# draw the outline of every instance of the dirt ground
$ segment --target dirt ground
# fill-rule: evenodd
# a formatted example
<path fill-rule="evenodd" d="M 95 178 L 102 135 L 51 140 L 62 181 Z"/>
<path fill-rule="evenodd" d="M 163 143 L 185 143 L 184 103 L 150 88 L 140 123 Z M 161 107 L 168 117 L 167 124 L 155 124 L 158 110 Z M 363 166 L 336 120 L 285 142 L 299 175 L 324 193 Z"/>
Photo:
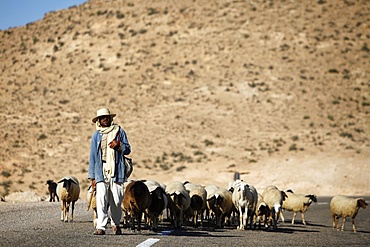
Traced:
<path fill-rule="evenodd" d="M 267 185 L 274 184 L 283 190 L 290 189 L 297 193 L 314 193 L 320 196 L 339 194 L 356 195 L 369 195 L 370 153 L 370 47 L 370 2 L 366 0 L 286 1 L 245 0 L 241 1 L 187 1 L 103 1 L 91 0 L 81 5 L 46 14 L 42 20 L 19 27 L 0 31 L 0 117 L 5 120 L 0 147 L 0 195 L 4 196 L 16 191 L 33 191 L 42 196 L 47 195 L 46 179 L 57 181 L 65 175 L 75 175 L 84 189 L 88 186 L 87 173 L 90 139 L 96 127 L 90 122 L 99 107 L 107 107 L 118 116 L 114 120 L 126 130 L 131 146 L 135 168 L 132 177 L 139 179 L 154 179 L 165 184 L 171 180 L 190 181 L 204 185 L 215 184 L 226 188 L 236 172 L 241 173 L 241 178 L 261 190 Z"/>

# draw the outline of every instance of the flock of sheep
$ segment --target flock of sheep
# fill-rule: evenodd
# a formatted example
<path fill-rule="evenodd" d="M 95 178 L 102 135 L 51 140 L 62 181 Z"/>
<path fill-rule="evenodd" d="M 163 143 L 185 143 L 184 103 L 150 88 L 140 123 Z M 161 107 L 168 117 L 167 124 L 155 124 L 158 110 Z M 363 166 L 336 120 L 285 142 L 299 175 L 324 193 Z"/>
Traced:
<path fill-rule="evenodd" d="M 206 220 L 218 228 L 223 228 L 225 224 L 237 225 L 237 229 L 243 230 L 249 228 L 256 228 L 257 224 L 261 227 L 261 223 L 267 229 L 277 229 L 277 223 L 280 217 L 284 222 L 283 210 L 292 211 L 294 215 L 291 223 L 294 224 L 297 212 L 301 212 L 302 223 L 306 224 L 304 214 L 312 202 L 317 202 L 317 197 L 313 195 L 295 194 L 292 190 L 282 191 L 273 185 L 267 186 L 261 194 L 257 192 L 256 187 L 238 179 L 230 183 L 228 189 L 213 185 L 205 186 L 188 182 L 173 181 L 166 185 L 153 180 L 130 180 L 124 183 L 125 192 L 122 204 L 123 215 L 123 224 L 134 230 L 140 231 L 142 218 L 147 228 L 157 232 L 159 222 L 162 220 L 166 211 L 173 228 L 180 228 L 185 225 L 199 226 Z M 79 180 L 72 176 L 66 176 L 57 183 L 50 180 L 48 181 L 50 196 L 50 201 L 54 201 L 54 197 L 60 198 L 62 206 L 61 220 L 68 223 L 69 207 L 72 206 L 70 217 L 72 222 L 75 203 L 78 199 L 80 194 Z M 356 232 L 354 220 L 360 208 L 366 208 L 367 204 L 363 198 L 353 198 L 342 196 L 334 196 L 331 200 L 330 205 L 333 228 L 338 229 L 339 218 L 343 217 L 341 230 L 343 231 L 347 216 L 352 219 L 352 231 Z M 94 227 L 96 223 L 96 210 L 95 191 L 90 187 L 87 192 L 88 210 L 92 209 L 94 213 Z"/>

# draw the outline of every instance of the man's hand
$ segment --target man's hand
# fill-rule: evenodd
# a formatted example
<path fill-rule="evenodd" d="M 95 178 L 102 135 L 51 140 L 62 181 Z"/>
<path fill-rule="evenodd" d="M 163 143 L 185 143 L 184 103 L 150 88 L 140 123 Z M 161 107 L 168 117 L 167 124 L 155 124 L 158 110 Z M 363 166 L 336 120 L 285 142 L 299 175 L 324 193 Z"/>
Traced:
<path fill-rule="evenodd" d="M 109 144 L 109 146 L 110 148 L 115 149 L 115 148 L 120 146 L 120 141 L 118 140 L 112 140 Z"/>
<path fill-rule="evenodd" d="M 92 178 L 91 183 L 92 188 L 96 188 L 96 182 L 94 178 L 93 180 Z"/>

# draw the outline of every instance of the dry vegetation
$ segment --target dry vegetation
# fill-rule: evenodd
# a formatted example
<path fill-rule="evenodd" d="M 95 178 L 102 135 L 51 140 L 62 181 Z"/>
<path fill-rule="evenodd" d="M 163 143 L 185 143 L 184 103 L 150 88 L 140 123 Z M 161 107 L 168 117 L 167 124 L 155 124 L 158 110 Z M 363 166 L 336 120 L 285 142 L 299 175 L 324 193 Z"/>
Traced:
<path fill-rule="evenodd" d="M 243 178 L 259 188 L 273 183 L 282 189 L 292 188 L 296 193 L 308 191 L 319 195 L 346 194 L 370 194 L 365 182 L 369 180 L 370 164 L 369 136 L 370 132 L 370 2 L 366 0 L 274 1 L 263 0 L 217 1 L 194 0 L 176 1 L 159 0 L 151 1 L 99 1 L 91 0 L 82 5 L 46 14 L 42 20 L 17 28 L 0 31 L 0 115 L 5 121 L 0 148 L 0 196 L 11 192 L 32 190 L 42 195 L 47 194 L 46 179 L 57 180 L 67 174 L 76 175 L 86 189 L 90 138 L 94 130 L 91 120 L 99 107 L 106 106 L 117 114 L 116 121 L 126 129 L 133 151 L 131 155 L 135 163 L 134 177 L 168 182 L 175 179 L 227 186 L 235 171 L 241 172 Z"/>

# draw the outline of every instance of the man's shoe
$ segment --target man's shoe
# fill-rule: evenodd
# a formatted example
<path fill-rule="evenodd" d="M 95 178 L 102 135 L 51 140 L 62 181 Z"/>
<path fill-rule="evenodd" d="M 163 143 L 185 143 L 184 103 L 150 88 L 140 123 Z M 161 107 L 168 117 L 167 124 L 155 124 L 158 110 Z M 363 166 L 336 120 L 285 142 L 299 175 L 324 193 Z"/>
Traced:
<path fill-rule="evenodd" d="M 113 232 L 115 235 L 121 235 L 122 234 L 121 229 L 121 228 L 116 226 L 112 226 Z"/>
<path fill-rule="evenodd" d="M 105 235 L 105 231 L 101 229 L 96 229 L 93 234 L 96 235 Z"/>

